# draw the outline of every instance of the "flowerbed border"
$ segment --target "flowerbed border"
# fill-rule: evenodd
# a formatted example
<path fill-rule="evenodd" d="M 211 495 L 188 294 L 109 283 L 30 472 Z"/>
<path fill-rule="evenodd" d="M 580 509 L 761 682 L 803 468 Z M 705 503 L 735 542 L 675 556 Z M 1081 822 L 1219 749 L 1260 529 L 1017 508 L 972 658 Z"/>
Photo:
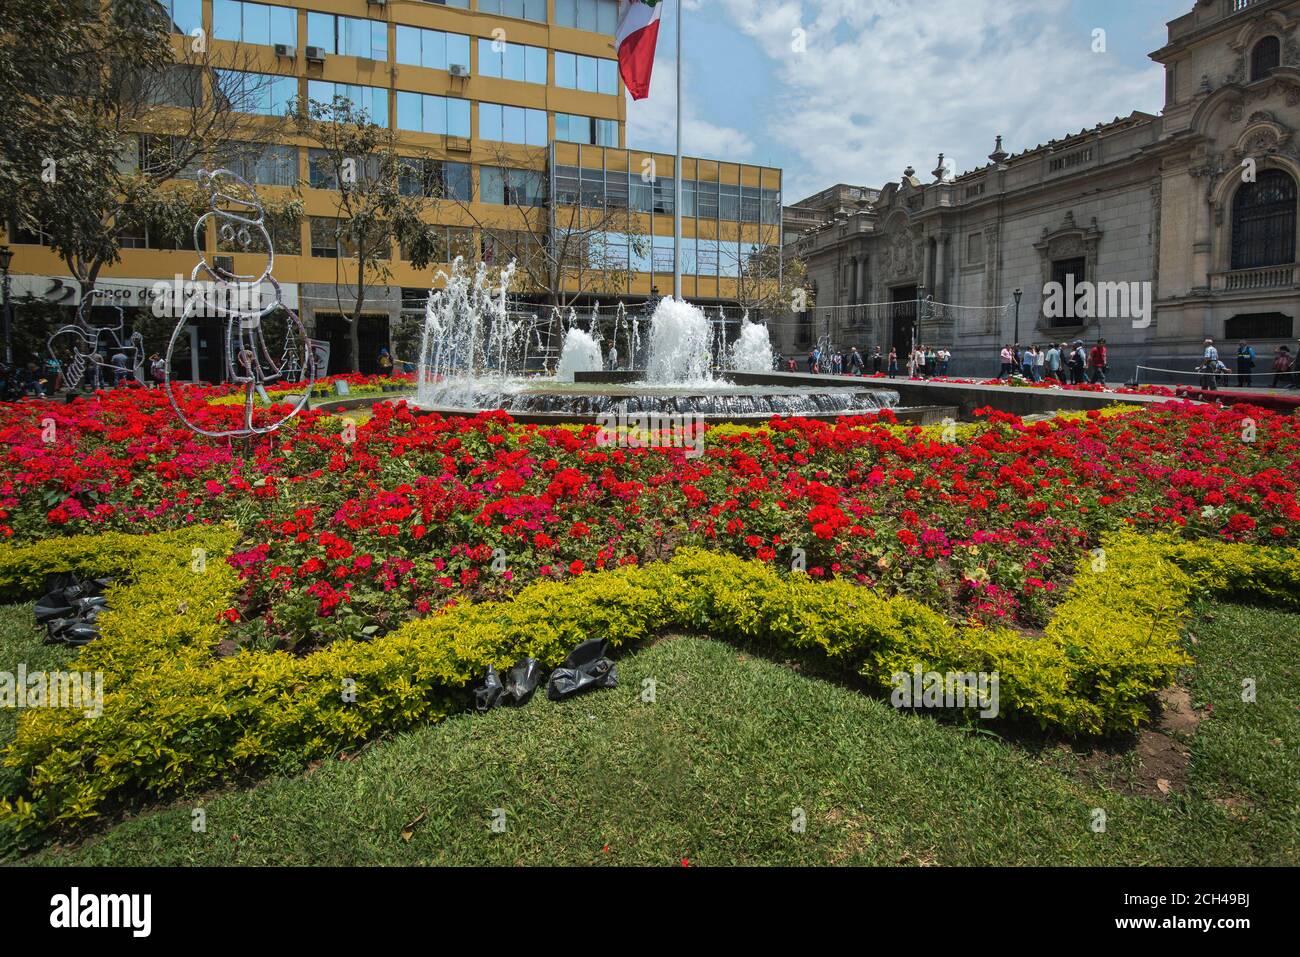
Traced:
<path fill-rule="evenodd" d="M 854 584 L 779 573 L 767 565 L 700 550 L 682 550 L 670 561 L 530 585 L 505 602 L 459 605 L 368 642 L 342 641 L 304 657 L 258 650 L 214 658 L 238 578 L 223 558 L 235 544 L 235 531 L 209 528 L 143 536 L 109 533 L 0 548 L 0 595 L 13 600 L 31 597 L 48 571 L 115 575 L 99 639 L 81 649 L 72 667 L 106 674 L 103 714 L 93 719 L 58 709 L 23 712 L 15 739 L 0 755 L 5 766 L 21 770 L 23 792 L 0 796 L 0 823 L 22 837 L 86 823 L 141 794 L 162 798 L 337 753 L 384 733 L 444 718 L 466 708 L 469 685 L 491 665 L 501 669 L 526 654 L 554 667 L 577 641 L 600 636 L 617 648 L 640 643 L 665 630 L 680 629 L 789 649 L 815 650 L 884 689 L 899 671 L 998 671 L 1001 713 L 1079 735 L 1129 732 L 1148 718 L 1150 693 L 1170 683 L 1177 668 L 1190 661 L 1180 642 L 1180 627 L 1193 595 L 1201 593 L 1300 610 L 1300 550 L 1118 534 L 1104 539 L 1104 570 L 1088 555 L 1043 636 L 1032 638 L 1006 629 L 956 628 L 932 610 L 906 597 L 886 598 Z M 354 683 L 355 702 L 344 701 L 345 678 Z"/>

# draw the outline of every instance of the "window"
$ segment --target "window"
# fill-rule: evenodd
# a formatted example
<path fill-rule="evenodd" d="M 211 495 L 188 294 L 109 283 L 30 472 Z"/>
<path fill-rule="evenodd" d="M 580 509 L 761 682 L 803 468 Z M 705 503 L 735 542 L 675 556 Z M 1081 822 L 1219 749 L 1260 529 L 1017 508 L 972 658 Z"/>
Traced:
<path fill-rule="evenodd" d="M 397 25 L 396 30 L 396 59 L 399 64 L 415 65 L 433 69 L 446 70 L 453 64 L 459 65 L 468 70 L 470 66 L 470 37 L 463 35 L 407 26 Z"/>
<path fill-rule="evenodd" d="M 291 146 L 269 144 L 229 143 L 222 147 L 219 161 L 233 172 L 255 185 L 294 187 L 298 182 L 298 149 Z"/>
<path fill-rule="evenodd" d="M 448 6 L 461 9 L 469 9 L 469 0 L 422 0 L 422 2 Z"/>
<path fill-rule="evenodd" d="M 1252 49 L 1251 60 L 1250 81 L 1254 82 L 1265 78 L 1281 65 L 1281 47 L 1279 38 L 1275 36 L 1266 36 L 1259 40 Z"/>
<path fill-rule="evenodd" d="M 1278 312 L 1238 315 L 1226 320 L 1225 327 L 1224 341 L 1280 339 L 1290 339 L 1293 334 L 1293 318 Z"/>
<path fill-rule="evenodd" d="M 275 252 L 282 255 L 301 255 L 301 218 L 289 212 L 268 212 L 264 222 Z M 218 229 L 217 236 L 217 251 L 224 253 L 244 251 L 235 235 L 226 239 Z M 260 238 L 255 238 L 254 243 L 260 242 Z"/>
<path fill-rule="evenodd" d="M 399 161 L 403 168 L 400 173 L 399 190 L 405 196 L 421 196 L 439 199 L 469 201 L 471 197 L 471 179 L 469 164 L 415 158 L 404 158 Z"/>
<path fill-rule="evenodd" d="M 146 82 L 143 97 L 149 104 L 157 106 L 172 106 L 189 109 L 197 108 L 202 104 L 204 95 L 204 74 L 197 67 L 177 64 L 168 67 L 160 73 L 151 76 Z M 227 80 L 231 87 L 250 88 L 254 85 L 255 80 L 240 80 L 237 74 Z M 223 78 L 218 76 L 218 95 Z"/>
<path fill-rule="evenodd" d="M 389 127 L 388 104 L 388 90 L 383 88 L 312 80 L 308 84 L 308 98 L 324 104 L 332 104 L 336 99 L 345 99 L 351 102 L 355 110 L 364 112 L 370 121 L 381 127 Z"/>
<path fill-rule="evenodd" d="M 614 35 L 617 27 L 619 5 L 617 0 L 556 0 L 556 25 L 588 31 Z"/>
<path fill-rule="evenodd" d="M 781 196 L 779 190 L 762 189 L 761 194 L 762 209 L 761 216 L 761 223 L 769 225 L 778 225 L 781 221 Z"/>
<path fill-rule="evenodd" d="M 967 251 L 966 262 L 969 264 L 978 264 L 982 262 L 984 257 L 984 235 L 980 232 L 969 234 L 967 242 Z"/>
<path fill-rule="evenodd" d="M 672 215 L 674 210 L 675 186 L 675 180 L 671 178 L 657 177 L 653 183 L 654 195 L 654 213 Z"/>
<path fill-rule="evenodd" d="M 737 221 L 740 217 L 740 190 L 739 185 L 719 184 L 719 219 Z"/>
<path fill-rule="evenodd" d="M 547 146 L 547 127 L 546 112 L 539 110 L 485 103 L 479 103 L 479 135 L 481 139 L 534 146 Z"/>
<path fill-rule="evenodd" d="M 1259 172 L 1255 183 L 1247 183 L 1240 186 L 1233 200 L 1232 217 L 1232 269 L 1247 269 L 1295 263 L 1296 259 L 1297 193 L 1295 180 L 1284 170 L 1268 169 Z"/>
<path fill-rule="evenodd" d="M 576 115 L 556 113 L 556 140 L 592 145 L 618 147 L 618 124 L 616 120 L 607 120 Z"/>
<path fill-rule="evenodd" d="M 623 171 L 611 171 L 606 174 L 606 203 L 609 208 L 620 209 L 626 209 L 629 205 L 629 192 L 628 173 Z"/>
<path fill-rule="evenodd" d="M 697 198 L 699 208 L 698 213 L 699 218 L 712 219 L 719 219 L 719 183 L 702 181 L 698 183 Z"/>
<path fill-rule="evenodd" d="M 288 112 L 298 98 L 298 81 L 296 77 L 289 77 L 229 70 L 216 70 L 213 95 L 226 99 L 229 109 L 236 112 L 272 116 L 281 116 Z"/>
<path fill-rule="evenodd" d="M 285 44 L 293 46 L 297 44 L 297 14 L 294 8 L 237 0 L 213 0 L 213 35 L 215 39 L 262 45 Z"/>
<path fill-rule="evenodd" d="M 189 34 L 203 26 L 202 19 L 202 7 L 201 0 L 158 0 L 171 22 L 173 32 L 184 34 Z"/>
<path fill-rule="evenodd" d="M 133 170 L 143 171 L 151 175 L 182 179 L 196 179 L 199 170 L 206 165 L 201 150 L 182 137 L 163 135 L 142 134 L 136 140 L 136 159 Z"/>
<path fill-rule="evenodd" d="M 555 55 L 556 85 L 562 88 L 609 94 L 618 94 L 618 66 L 615 60 L 585 56 L 557 51 Z"/>
<path fill-rule="evenodd" d="M 485 76 L 538 84 L 545 84 L 547 80 L 547 51 L 542 48 L 498 41 L 481 37 L 478 42 L 478 73 Z"/>
<path fill-rule="evenodd" d="M 761 197 L 759 189 L 752 187 L 742 187 L 741 202 L 741 221 L 749 223 L 756 223 L 760 221 L 761 211 Z"/>
<path fill-rule="evenodd" d="M 1079 325 L 1081 321 L 1078 317 L 1083 315 L 1084 310 L 1080 308 L 1079 300 L 1085 295 L 1085 289 L 1079 287 L 1087 280 L 1086 269 L 1086 261 L 1083 257 L 1061 260 L 1055 260 L 1052 264 L 1052 281 L 1060 285 L 1063 290 L 1075 288 L 1075 302 L 1060 311 L 1064 314 L 1050 317 L 1050 325 L 1070 327 Z"/>
<path fill-rule="evenodd" d="M 651 270 L 656 273 L 667 273 L 671 274 L 674 270 L 674 239 L 670 236 L 653 236 L 651 251 Z"/>
<path fill-rule="evenodd" d="M 308 45 L 322 47 L 327 53 L 387 61 L 387 24 L 381 21 L 315 12 L 308 12 Z"/>
<path fill-rule="evenodd" d="M 579 170 L 580 180 L 581 204 L 585 207 L 596 209 L 603 208 L 605 204 L 605 175 L 602 169 L 583 168 Z"/>
<path fill-rule="evenodd" d="M 344 234 L 344 220 L 333 217 L 311 216 L 309 222 L 311 249 L 311 256 L 317 258 L 345 258 L 351 254 L 350 244 Z"/>
<path fill-rule="evenodd" d="M 545 205 L 545 192 L 543 175 L 540 171 L 489 167 L 480 168 L 480 195 L 483 203 L 529 207 L 539 207 Z"/>
<path fill-rule="evenodd" d="M 479 12 L 500 14 L 500 15 L 542 22 L 547 22 L 546 0 L 479 0 L 478 7 Z"/>
<path fill-rule="evenodd" d="M 717 276 L 719 272 L 719 246 L 717 240 L 707 239 L 698 239 L 696 256 L 697 262 L 697 275 Z"/>
<path fill-rule="evenodd" d="M 337 190 L 339 187 L 337 175 L 330 152 L 326 150 L 313 148 L 308 150 L 308 181 L 311 188 L 330 190 Z"/>
<path fill-rule="evenodd" d="M 470 138 L 470 102 L 459 99 L 399 91 L 397 95 L 397 125 L 398 129 L 466 138 Z"/>

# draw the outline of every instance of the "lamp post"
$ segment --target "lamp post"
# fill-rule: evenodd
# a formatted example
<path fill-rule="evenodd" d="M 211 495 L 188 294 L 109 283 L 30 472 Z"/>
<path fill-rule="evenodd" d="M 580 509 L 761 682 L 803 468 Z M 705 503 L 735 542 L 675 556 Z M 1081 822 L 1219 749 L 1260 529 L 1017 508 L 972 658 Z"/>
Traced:
<path fill-rule="evenodd" d="M 13 256 L 12 250 L 7 246 L 0 246 L 0 271 L 3 293 L 5 362 L 7 367 L 12 371 L 13 361 L 12 334 L 12 306 L 10 292 L 11 285 L 10 278 L 10 268 Z"/>
<path fill-rule="evenodd" d="M 1017 287 L 1013 292 L 1015 303 L 1015 320 L 1013 338 L 1013 345 L 1018 345 L 1019 341 L 1019 329 L 1020 307 L 1023 291 L 1021 288 Z"/>

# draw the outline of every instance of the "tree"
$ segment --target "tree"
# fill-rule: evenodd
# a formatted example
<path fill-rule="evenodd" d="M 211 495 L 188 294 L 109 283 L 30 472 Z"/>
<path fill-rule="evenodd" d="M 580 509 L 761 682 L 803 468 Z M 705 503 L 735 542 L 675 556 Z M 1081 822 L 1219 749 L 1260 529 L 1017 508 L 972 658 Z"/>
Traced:
<path fill-rule="evenodd" d="M 221 58 L 212 53 L 203 31 L 176 41 L 183 53 L 178 56 L 163 8 L 156 0 L 115 0 L 110 4 L 83 0 L 48 0 L 38 4 L 0 3 L 0 100 L 7 107 L 0 128 L 4 151 L 0 161 L 0 202 L 12 225 L 41 235 L 82 285 L 83 298 L 92 291 L 102 270 L 120 261 L 123 237 L 150 234 L 165 248 L 188 248 L 194 221 L 208 200 L 188 178 L 202 164 L 217 165 L 230 156 L 232 142 L 245 149 L 276 140 L 276 120 L 248 117 L 251 101 L 260 100 L 273 79 L 246 69 L 254 57 L 239 48 Z"/>
<path fill-rule="evenodd" d="M 340 266 L 347 259 L 356 283 L 348 317 L 351 368 L 359 372 L 359 327 L 369 285 L 386 283 L 391 276 L 389 263 L 395 245 L 402 247 L 414 268 L 423 269 L 439 255 L 439 230 L 424 219 L 441 193 L 441 166 L 436 160 L 398 155 L 396 135 L 391 129 L 376 125 L 346 97 L 336 96 L 328 103 L 309 100 L 305 109 L 292 118 L 296 133 L 313 146 L 315 152 L 309 164 L 312 185 L 334 190 L 337 214 L 331 224 L 312 223 L 312 229 L 328 228 Z"/>

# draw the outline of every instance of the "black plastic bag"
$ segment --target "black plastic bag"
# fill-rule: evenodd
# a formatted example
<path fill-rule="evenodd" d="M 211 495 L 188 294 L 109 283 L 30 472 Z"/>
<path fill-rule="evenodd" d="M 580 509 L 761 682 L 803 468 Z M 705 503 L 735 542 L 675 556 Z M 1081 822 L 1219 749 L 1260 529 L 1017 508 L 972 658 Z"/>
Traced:
<path fill-rule="evenodd" d="M 553 671 L 548 681 L 547 696 L 552 701 L 564 700 L 584 692 L 600 688 L 613 688 L 617 686 L 616 666 L 606 655 L 606 641 L 599 639 L 590 639 L 579 644 L 567 657 L 563 665 Z"/>
<path fill-rule="evenodd" d="M 474 689 L 475 709 L 480 712 L 486 712 L 499 705 L 522 705 L 528 701 L 541 681 L 541 665 L 537 660 L 530 657 L 521 660 L 508 671 L 504 683 L 493 666 L 489 666 L 484 684 Z"/>
<path fill-rule="evenodd" d="M 74 645 L 83 645 L 99 636 L 96 620 L 101 610 L 107 607 L 107 600 L 102 593 L 111 582 L 107 579 L 90 579 L 83 581 L 70 573 L 52 573 L 46 576 L 46 594 L 34 605 L 34 614 L 38 624 L 44 624 L 47 629 L 46 643 L 64 643 Z"/>

